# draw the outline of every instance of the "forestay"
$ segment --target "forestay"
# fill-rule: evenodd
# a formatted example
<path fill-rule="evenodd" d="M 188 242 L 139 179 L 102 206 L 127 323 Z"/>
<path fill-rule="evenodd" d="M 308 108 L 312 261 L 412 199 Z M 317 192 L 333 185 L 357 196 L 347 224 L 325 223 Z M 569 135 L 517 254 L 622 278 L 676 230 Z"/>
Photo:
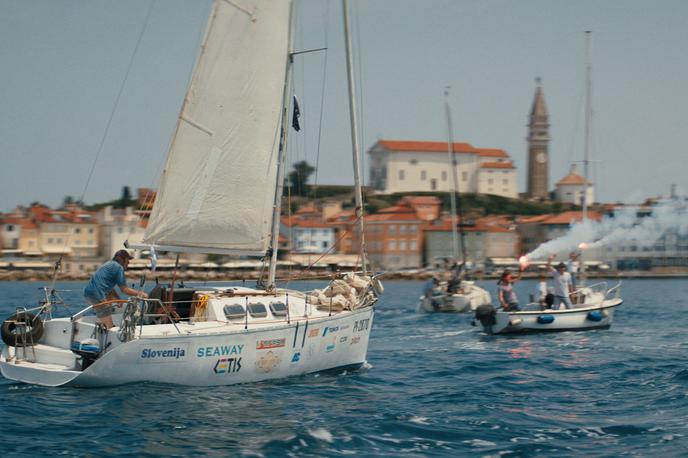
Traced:
<path fill-rule="evenodd" d="M 151 217 L 143 242 L 177 251 L 198 250 L 210 253 L 233 252 L 258 255 L 264 254 L 268 247 L 276 180 L 282 103 L 289 44 L 290 1 L 250 0 L 215 2 L 200 55 L 184 103 L 170 149 Z"/>

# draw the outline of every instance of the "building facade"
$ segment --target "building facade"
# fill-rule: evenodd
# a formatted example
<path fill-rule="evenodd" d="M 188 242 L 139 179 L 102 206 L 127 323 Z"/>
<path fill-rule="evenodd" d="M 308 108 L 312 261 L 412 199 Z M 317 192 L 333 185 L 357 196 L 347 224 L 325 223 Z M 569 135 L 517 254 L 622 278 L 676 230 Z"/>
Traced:
<path fill-rule="evenodd" d="M 568 175 L 563 178 L 556 183 L 556 200 L 560 202 L 573 204 L 582 206 L 585 197 L 587 204 L 591 204 L 595 202 L 595 194 L 593 184 L 578 173 L 576 165 L 573 164 Z"/>
<path fill-rule="evenodd" d="M 379 140 L 368 152 L 370 156 L 370 183 L 375 190 L 386 194 L 404 192 L 453 192 L 452 168 L 449 158 L 447 142 L 411 141 Z M 467 143 L 453 143 L 453 153 L 456 160 L 457 176 L 459 192 L 491 194 L 514 198 L 518 197 L 516 169 L 508 154 L 500 149 L 476 148 Z"/>

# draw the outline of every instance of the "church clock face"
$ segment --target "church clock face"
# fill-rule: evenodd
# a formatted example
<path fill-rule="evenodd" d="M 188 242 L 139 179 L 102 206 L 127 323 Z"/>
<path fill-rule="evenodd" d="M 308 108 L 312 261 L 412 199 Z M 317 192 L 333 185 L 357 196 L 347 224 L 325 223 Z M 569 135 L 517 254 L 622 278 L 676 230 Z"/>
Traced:
<path fill-rule="evenodd" d="M 547 161 L 547 157 L 545 153 L 541 152 L 537 154 L 535 158 L 537 162 L 541 163 L 545 163 Z"/>

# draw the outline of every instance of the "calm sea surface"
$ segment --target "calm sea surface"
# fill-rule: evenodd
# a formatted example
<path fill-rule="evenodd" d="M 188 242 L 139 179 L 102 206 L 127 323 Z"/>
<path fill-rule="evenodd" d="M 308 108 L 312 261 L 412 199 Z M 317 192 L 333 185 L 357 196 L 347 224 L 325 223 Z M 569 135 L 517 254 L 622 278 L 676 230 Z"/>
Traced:
<path fill-rule="evenodd" d="M 0 381 L 2 455 L 135 456 L 340 456 L 357 454 L 361 456 L 643 456 L 688 456 L 688 279 L 625 280 L 622 291 L 625 302 L 617 311 L 611 330 L 516 336 L 486 336 L 470 325 L 469 315 L 451 314 L 420 315 L 414 312 L 422 282 L 387 282 L 385 295 L 378 305 L 368 355 L 368 365 L 359 371 L 334 375 L 313 375 L 257 384 L 204 388 L 145 383 L 98 389 L 48 388 Z M 0 316 L 5 319 L 17 304 L 35 304 L 37 283 L 0 282 Z M 58 288 L 74 290 L 63 294 L 67 299 L 80 300 L 82 283 L 61 283 Z M 525 280 L 516 286 L 523 303 L 535 284 Z M 291 285 L 301 290 L 315 285 L 304 283 Z M 494 292 L 494 282 L 482 284 Z"/>

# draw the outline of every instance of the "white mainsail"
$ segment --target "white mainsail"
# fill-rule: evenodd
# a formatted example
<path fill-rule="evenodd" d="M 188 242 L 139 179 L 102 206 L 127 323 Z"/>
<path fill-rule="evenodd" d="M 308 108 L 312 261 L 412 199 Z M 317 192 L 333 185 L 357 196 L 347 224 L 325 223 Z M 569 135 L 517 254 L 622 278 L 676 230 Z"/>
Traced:
<path fill-rule="evenodd" d="M 205 39 L 184 103 L 170 149 L 153 210 L 143 243 L 175 251 L 202 251 L 208 253 L 235 253 L 264 255 L 269 245 L 276 180 L 283 97 L 289 47 L 290 0 L 217 0 L 214 4 Z"/>

